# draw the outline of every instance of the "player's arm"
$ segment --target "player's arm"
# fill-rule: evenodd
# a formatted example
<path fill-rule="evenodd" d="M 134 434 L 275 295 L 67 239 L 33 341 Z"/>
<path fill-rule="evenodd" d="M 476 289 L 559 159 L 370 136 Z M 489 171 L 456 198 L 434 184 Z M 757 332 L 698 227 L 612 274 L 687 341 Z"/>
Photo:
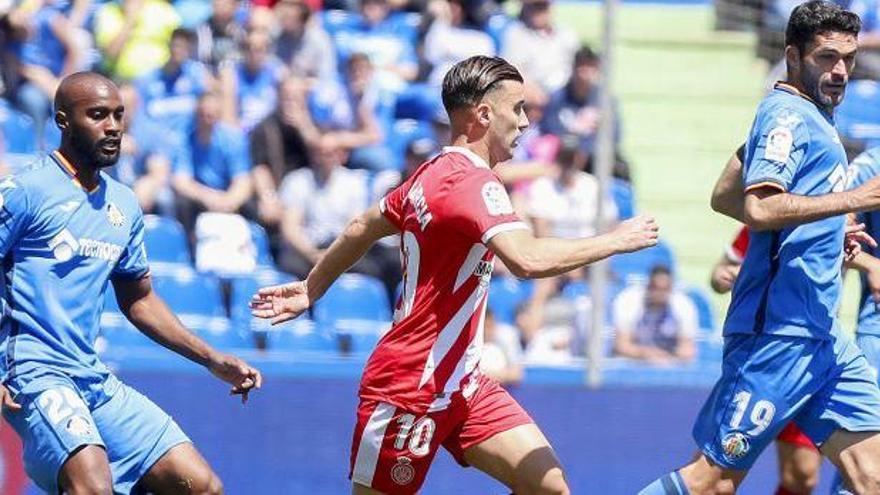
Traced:
<path fill-rule="evenodd" d="M 744 196 L 742 184 L 744 144 L 730 157 L 714 187 L 711 199 L 711 206 L 714 211 L 743 222 L 744 216 Z"/>
<path fill-rule="evenodd" d="M 540 278 L 558 275 L 617 254 L 635 251 L 657 244 L 659 228 L 653 218 L 645 216 L 638 216 L 623 222 L 607 233 L 592 237 L 576 239 L 537 238 L 528 230 L 512 230 L 494 235 L 488 242 L 489 248 L 498 255 L 515 276 L 522 278 Z"/>
<path fill-rule="evenodd" d="M 123 313 L 142 333 L 163 346 L 209 369 L 214 375 L 232 385 L 231 393 L 240 394 L 245 402 L 250 389 L 261 387 L 262 379 L 260 372 L 234 356 L 218 352 L 198 337 L 186 329 L 158 295 L 152 290 L 151 277 L 147 276 L 135 279 L 116 277 L 112 280 L 119 306 Z"/>
<path fill-rule="evenodd" d="M 305 281 L 260 289 L 251 302 L 252 313 L 255 317 L 271 319 L 272 324 L 280 323 L 297 317 L 321 297 L 335 280 L 365 254 L 368 249 L 379 239 L 398 232 L 397 227 L 382 214 L 378 206 L 373 206 L 350 222 L 342 234 L 334 241 L 311 271 Z"/>
<path fill-rule="evenodd" d="M 674 358 L 671 354 L 660 348 L 638 344 L 633 341 L 631 332 L 623 330 L 619 330 L 615 332 L 614 352 L 617 356 L 644 361 L 657 363 L 670 361 Z"/>

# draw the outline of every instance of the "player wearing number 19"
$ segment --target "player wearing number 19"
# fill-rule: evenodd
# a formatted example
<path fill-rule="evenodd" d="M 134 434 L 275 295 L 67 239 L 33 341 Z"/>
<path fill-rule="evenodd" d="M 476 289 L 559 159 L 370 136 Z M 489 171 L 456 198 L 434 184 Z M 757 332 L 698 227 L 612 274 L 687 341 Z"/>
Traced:
<path fill-rule="evenodd" d="M 515 214 L 505 190 L 492 168 L 511 158 L 513 148 L 528 124 L 524 111 L 523 80 L 519 72 L 503 59 L 477 56 L 456 64 L 443 79 L 442 97 L 452 125 L 452 144 L 439 156 L 421 165 L 409 179 L 356 219 L 332 245 L 304 282 L 261 289 L 252 302 L 253 315 L 279 322 L 296 317 L 314 303 L 340 275 L 382 237 L 400 232 L 404 266 L 404 285 L 391 330 L 379 342 L 365 367 L 360 390 L 360 402 L 351 455 L 351 476 L 354 494 L 409 494 L 417 492 L 440 445 L 447 449 L 462 466 L 472 465 L 497 479 L 519 494 L 568 494 L 569 490 L 563 472 L 546 438 L 525 412 L 498 384 L 479 374 L 485 307 L 495 254 L 516 276 L 528 278 L 554 276 L 612 255 L 656 245 L 658 228 L 651 218 L 639 217 L 621 224 L 611 232 L 591 238 L 571 239 L 536 238 Z"/>
<path fill-rule="evenodd" d="M 77 73 L 64 78 L 57 91 L 55 121 L 62 133 L 62 146 L 31 170 L 0 181 L 0 254 L 6 291 L 2 299 L 3 316 L 0 337 L 0 400 L 4 416 L 23 440 L 25 471 L 47 493 L 88 494 L 133 493 L 180 494 L 221 494 L 221 482 L 171 417 L 148 399 L 116 378 L 98 358 L 93 344 L 98 333 L 104 293 L 111 281 L 120 309 L 139 330 L 166 347 L 208 368 L 214 375 L 232 385 L 232 393 L 244 395 L 261 384 L 260 373 L 237 358 L 216 351 L 187 331 L 152 290 L 144 244 L 144 221 L 134 193 L 100 170 L 117 162 L 122 137 L 124 109 L 116 85 L 96 73 Z"/>
<path fill-rule="evenodd" d="M 785 56 L 788 76 L 761 102 L 747 140 L 741 174 L 725 171 L 713 195 L 713 208 L 746 223 L 753 234 L 735 286 L 725 323 L 722 374 L 698 416 L 692 435 L 702 453 L 686 466 L 658 480 L 642 491 L 643 495 L 733 493 L 763 449 L 792 420 L 838 468 L 849 488 L 859 494 L 880 494 L 880 392 L 867 360 L 850 337 L 842 332 L 837 317 L 840 292 L 846 213 L 880 208 L 880 179 L 872 179 L 855 189 L 847 190 L 847 158 L 834 126 L 833 110 L 842 100 L 857 51 L 860 18 L 832 3 L 814 0 L 795 7 L 787 24 Z"/>

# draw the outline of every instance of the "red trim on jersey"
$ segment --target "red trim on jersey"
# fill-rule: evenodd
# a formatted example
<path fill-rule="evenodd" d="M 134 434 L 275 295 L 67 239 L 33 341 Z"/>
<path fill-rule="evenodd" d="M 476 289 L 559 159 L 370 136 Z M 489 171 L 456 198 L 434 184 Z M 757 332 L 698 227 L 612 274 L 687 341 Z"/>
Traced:
<path fill-rule="evenodd" d="M 750 236 L 748 226 L 743 225 L 738 232 L 735 238 L 727 250 L 726 255 L 729 261 L 737 264 L 741 264 L 745 257 L 749 243 Z"/>

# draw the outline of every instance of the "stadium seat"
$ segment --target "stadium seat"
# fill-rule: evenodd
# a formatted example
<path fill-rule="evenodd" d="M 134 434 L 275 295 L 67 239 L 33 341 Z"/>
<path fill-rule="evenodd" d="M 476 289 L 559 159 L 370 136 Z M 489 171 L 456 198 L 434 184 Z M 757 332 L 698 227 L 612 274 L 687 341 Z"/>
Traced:
<path fill-rule="evenodd" d="M 224 317 L 225 313 L 220 285 L 218 279 L 212 275 L 199 273 L 190 268 L 180 267 L 172 273 L 162 274 L 154 274 L 153 279 L 154 288 L 175 313 L 208 317 Z"/>
<path fill-rule="evenodd" d="M 694 285 L 688 285 L 682 288 L 683 292 L 691 299 L 697 309 L 699 325 L 700 330 L 711 333 L 715 328 L 715 317 L 711 302 L 708 296 L 704 290 L 698 286 Z"/>
<path fill-rule="evenodd" d="M 634 192 L 631 184 L 623 180 L 616 178 L 612 178 L 611 190 L 613 199 L 618 211 L 619 220 L 624 220 L 633 217 L 635 213 Z"/>
<path fill-rule="evenodd" d="M 610 258 L 610 269 L 620 282 L 626 283 L 641 282 L 646 281 L 651 270 L 656 266 L 660 265 L 665 266 L 674 272 L 674 256 L 668 244 L 661 240 L 656 246 L 636 252 L 619 255 Z"/>
<path fill-rule="evenodd" d="M 511 276 L 499 276 L 492 279 L 490 286 L 488 301 L 488 306 L 497 321 L 501 323 L 514 324 L 516 315 L 517 308 L 530 296 L 532 288 L 532 281 L 521 281 Z"/>
<path fill-rule="evenodd" d="M 261 287 L 281 284 L 295 281 L 294 277 L 270 268 L 265 268 L 257 271 L 250 276 L 236 277 L 231 280 L 230 315 L 234 323 L 242 328 L 248 328 L 253 331 L 267 331 L 271 326 L 268 321 L 253 318 L 250 313 L 249 302 L 252 296 Z"/>
<path fill-rule="evenodd" d="M 119 308 L 112 284 L 108 284 L 108 289 L 104 292 L 103 311 L 101 316 L 100 335 L 101 339 L 97 346 L 100 351 L 114 350 L 119 347 L 126 348 L 137 348 L 156 345 L 153 341 L 143 334 L 128 321 Z"/>
<path fill-rule="evenodd" d="M 256 249 L 256 261 L 258 267 L 274 267 L 275 265 L 271 253 L 269 239 L 267 234 L 264 228 L 256 223 L 251 221 L 249 224 L 251 232 L 252 240 Z"/>
<path fill-rule="evenodd" d="M 338 345 L 333 336 L 323 331 L 307 320 L 297 320 L 291 324 L 274 328 L 266 334 L 267 338 L 268 349 L 272 351 L 295 352 L 323 352 L 335 355 L 338 351 Z"/>
<path fill-rule="evenodd" d="M 865 143 L 867 148 L 880 144 L 880 83 L 872 80 L 856 80 L 849 83 L 847 88 L 846 97 L 835 110 L 835 123 L 842 137 L 851 141 L 860 141 Z"/>
<path fill-rule="evenodd" d="M 38 152 L 38 147 L 35 136 L 36 136 L 34 121 L 31 118 L 15 109 L 4 100 L 0 98 L 0 131 L 3 135 L 3 139 L 7 152 L 27 154 Z"/>
<path fill-rule="evenodd" d="M 355 320 L 390 321 L 391 313 L 387 293 L 382 282 L 375 278 L 364 275 L 352 273 L 346 273 L 341 276 L 327 291 L 321 299 L 317 302 L 313 311 L 313 317 L 319 324 L 332 326 L 339 320 Z"/>
<path fill-rule="evenodd" d="M 145 233 L 145 245 L 150 262 L 177 263 L 189 265 L 191 261 L 186 234 L 181 224 L 176 219 L 155 215 L 144 215 Z"/>
<path fill-rule="evenodd" d="M 418 139 L 429 138 L 434 140 L 434 131 L 429 123 L 410 118 L 403 118 L 395 121 L 391 127 L 391 131 L 387 138 L 387 147 L 400 159 L 400 163 L 404 163 L 406 149 L 409 144 Z"/>

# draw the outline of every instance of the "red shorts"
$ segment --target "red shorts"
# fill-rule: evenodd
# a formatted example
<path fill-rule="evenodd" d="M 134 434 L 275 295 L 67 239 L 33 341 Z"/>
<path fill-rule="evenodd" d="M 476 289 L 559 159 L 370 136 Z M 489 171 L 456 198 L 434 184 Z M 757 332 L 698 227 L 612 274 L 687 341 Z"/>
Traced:
<path fill-rule="evenodd" d="M 350 480 L 390 495 L 416 493 L 423 483 L 431 463 L 441 444 L 462 466 L 467 466 L 463 456 L 465 450 L 484 441 L 497 434 L 533 421 L 517 402 L 496 382 L 481 375 L 474 393 L 468 398 L 459 391 L 453 394 L 449 406 L 442 410 L 417 414 L 384 402 L 362 399 L 358 409 L 358 419 L 352 443 Z"/>
<path fill-rule="evenodd" d="M 777 440 L 795 445 L 801 447 L 817 450 L 815 445 L 811 439 L 798 428 L 796 424 L 792 421 L 787 424 L 777 437 Z"/>

